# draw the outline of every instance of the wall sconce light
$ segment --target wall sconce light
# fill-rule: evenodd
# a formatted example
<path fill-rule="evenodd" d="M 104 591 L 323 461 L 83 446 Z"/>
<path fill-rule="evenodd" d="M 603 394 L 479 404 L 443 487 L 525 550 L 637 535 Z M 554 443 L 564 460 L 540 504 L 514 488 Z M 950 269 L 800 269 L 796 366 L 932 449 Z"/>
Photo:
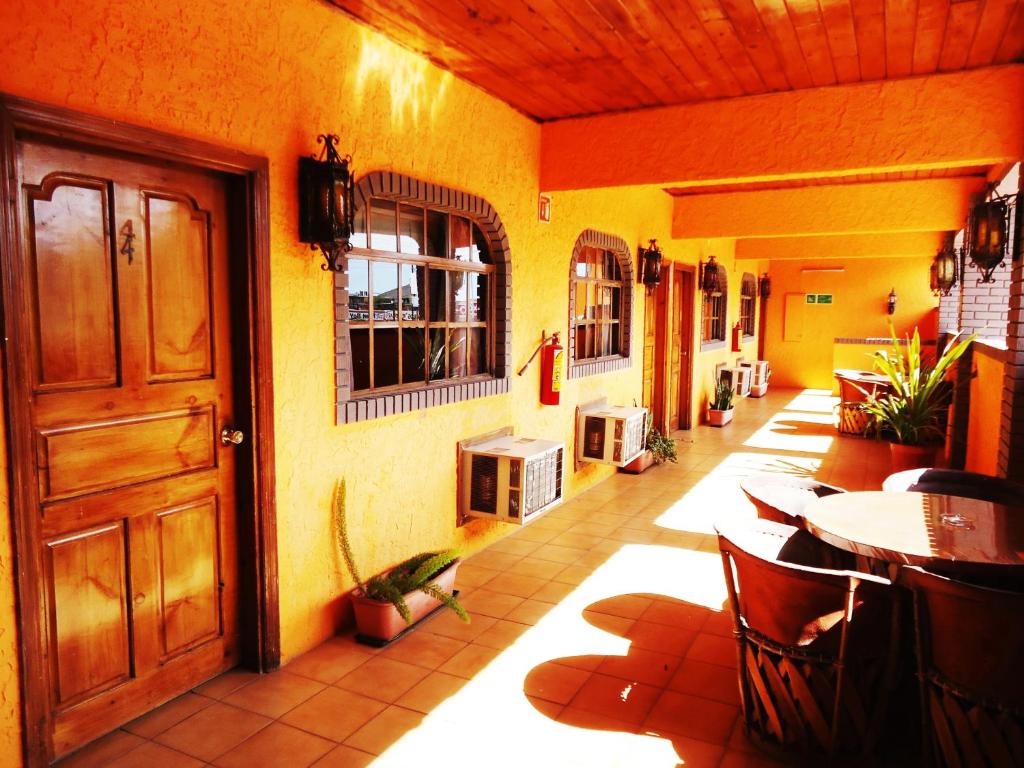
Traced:
<path fill-rule="evenodd" d="M 720 266 L 716 263 L 714 255 L 710 255 L 707 264 L 701 262 L 701 288 L 706 293 L 713 293 L 719 291 L 719 272 Z"/>
<path fill-rule="evenodd" d="M 977 282 L 982 283 L 994 282 L 992 275 L 996 268 L 1003 265 L 1010 239 L 1010 224 L 1011 214 L 1016 207 L 1018 195 L 1008 195 L 979 203 L 973 207 L 969 220 L 968 255 L 972 263 L 983 275 Z"/>
<path fill-rule="evenodd" d="M 655 239 L 649 239 L 649 248 L 638 247 L 638 255 L 640 263 L 641 280 L 650 293 L 661 281 L 661 270 L 663 254 Z"/>
<path fill-rule="evenodd" d="M 897 300 L 897 295 L 893 287 L 890 292 L 887 299 L 887 313 L 892 316 L 895 312 Z"/>
<path fill-rule="evenodd" d="M 767 272 L 762 274 L 759 280 L 759 293 L 762 301 L 767 300 L 771 294 L 771 283 L 770 278 Z"/>
<path fill-rule="evenodd" d="M 930 283 L 933 294 L 937 296 L 949 296 L 958 279 L 958 259 L 953 243 L 952 233 L 946 239 L 945 245 L 937 253 L 930 268 Z"/>
<path fill-rule="evenodd" d="M 344 272 L 344 264 L 341 257 L 351 249 L 350 239 L 354 228 L 354 175 L 350 168 L 351 156 L 339 156 L 335 146 L 340 137 L 332 134 L 320 134 L 316 140 L 325 146 L 319 157 L 299 157 L 299 241 L 311 244 L 311 250 L 321 250 L 326 262 L 320 266 L 325 271 Z"/>

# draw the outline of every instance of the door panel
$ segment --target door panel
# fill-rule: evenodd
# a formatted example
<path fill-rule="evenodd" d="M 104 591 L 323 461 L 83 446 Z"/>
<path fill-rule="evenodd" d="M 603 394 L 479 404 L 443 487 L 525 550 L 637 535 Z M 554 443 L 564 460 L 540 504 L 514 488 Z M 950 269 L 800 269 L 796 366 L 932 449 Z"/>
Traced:
<path fill-rule="evenodd" d="M 49 176 L 38 186 L 27 189 L 30 239 L 27 245 L 32 257 L 30 272 L 34 283 L 30 299 L 35 335 L 36 365 L 34 387 L 36 391 L 115 385 L 117 378 L 116 335 L 112 260 L 109 233 L 109 189 L 105 180 L 62 174 Z"/>
<path fill-rule="evenodd" d="M 150 380 L 198 378 L 212 375 L 210 271 L 208 244 L 210 240 L 209 213 L 196 208 L 193 201 L 143 191 L 146 230 L 150 239 L 146 249 L 147 269 L 147 306 L 149 314 Z"/>
<path fill-rule="evenodd" d="M 130 673 L 129 644 L 123 526 L 114 524 L 74 534 L 46 544 L 51 577 L 49 599 L 55 652 L 53 656 L 57 707 L 66 707 L 87 696 L 112 687 L 128 679 Z"/>
<path fill-rule="evenodd" d="M 52 748 L 58 757 L 235 664 L 238 658 L 236 461 L 233 449 L 220 444 L 219 432 L 234 420 L 226 187 L 216 175 L 27 141 L 17 145 L 25 264 L 22 271 L 39 279 L 21 290 L 46 332 L 33 341 L 45 365 L 29 406 L 34 434 L 40 528 L 44 533 L 44 582 L 39 591 L 48 598 L 47 632 L 51 645 Z"/>

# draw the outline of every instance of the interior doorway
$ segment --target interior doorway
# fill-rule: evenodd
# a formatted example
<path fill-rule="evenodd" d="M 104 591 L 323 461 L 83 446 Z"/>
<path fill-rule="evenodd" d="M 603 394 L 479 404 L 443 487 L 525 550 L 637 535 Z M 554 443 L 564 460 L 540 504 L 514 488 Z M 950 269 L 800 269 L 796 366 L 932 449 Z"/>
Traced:
<path fill-rule="evenodd" d="M 0 191 L 5 217 L 0 225 L 5 347 L 7 437 L 11 464 L 11 503 L 17 560 L 26 760 L 32 767 L 52 761 L 238 663 L 261 671 L 279 666 L 269 307 L 269 255 L 266 210 L 266 159 L 0 95 L 0 165 L 13 183 Z"/>
<path fill-rule="evenodd" d="M 654 292 L 648 295 L 645 303 L 644 384 L 645 405 L 651 408 L 655 427 L 665 433 L 692 427 L 692 395 L 695 267 L 666 261 L 662 271 L 662 279 Z"/>

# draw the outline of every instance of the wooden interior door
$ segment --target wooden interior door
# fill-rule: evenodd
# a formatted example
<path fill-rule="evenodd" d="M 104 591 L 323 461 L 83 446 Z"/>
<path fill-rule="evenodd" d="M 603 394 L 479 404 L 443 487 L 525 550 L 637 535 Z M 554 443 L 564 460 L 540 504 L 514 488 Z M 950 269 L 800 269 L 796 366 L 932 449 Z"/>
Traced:
<path fill-rule="evenodd" d="M 690 397 L 691 389 L 693 292 L 692 273 L 677 263 L 671 271 L 671 299 L 667 308 L 668 334 L 668 377 L 669 386 L 667 396 L 668 430 L 690 429 Z"/>
<path fill-rule="evenodd" d="M 131 160 L 25 140 L 16 149 L 22 245 L 17 289 L 27 310 L 31 359 L 28 403 L 35 450 L 35 493 L 39 523 L 39 623 L 44 629 L 53 756 L 60 756 L 238 662 L 238 543 L 234 446 L 222 441 L 221 430 L 234 424 L 226 183 L 216 174 Z"/>

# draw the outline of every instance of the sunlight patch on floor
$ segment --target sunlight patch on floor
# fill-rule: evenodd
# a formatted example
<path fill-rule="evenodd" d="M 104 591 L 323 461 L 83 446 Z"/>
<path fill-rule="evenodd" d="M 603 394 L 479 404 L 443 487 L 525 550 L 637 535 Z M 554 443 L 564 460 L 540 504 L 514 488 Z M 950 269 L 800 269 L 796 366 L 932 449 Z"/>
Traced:
<path fill-rule="evenodd" d="M 784 410 L 827 414 L 831 415 L 838 398 L 833 397 L 830 390 L 818 389 L 805 389 L 784 406 Z"/>

